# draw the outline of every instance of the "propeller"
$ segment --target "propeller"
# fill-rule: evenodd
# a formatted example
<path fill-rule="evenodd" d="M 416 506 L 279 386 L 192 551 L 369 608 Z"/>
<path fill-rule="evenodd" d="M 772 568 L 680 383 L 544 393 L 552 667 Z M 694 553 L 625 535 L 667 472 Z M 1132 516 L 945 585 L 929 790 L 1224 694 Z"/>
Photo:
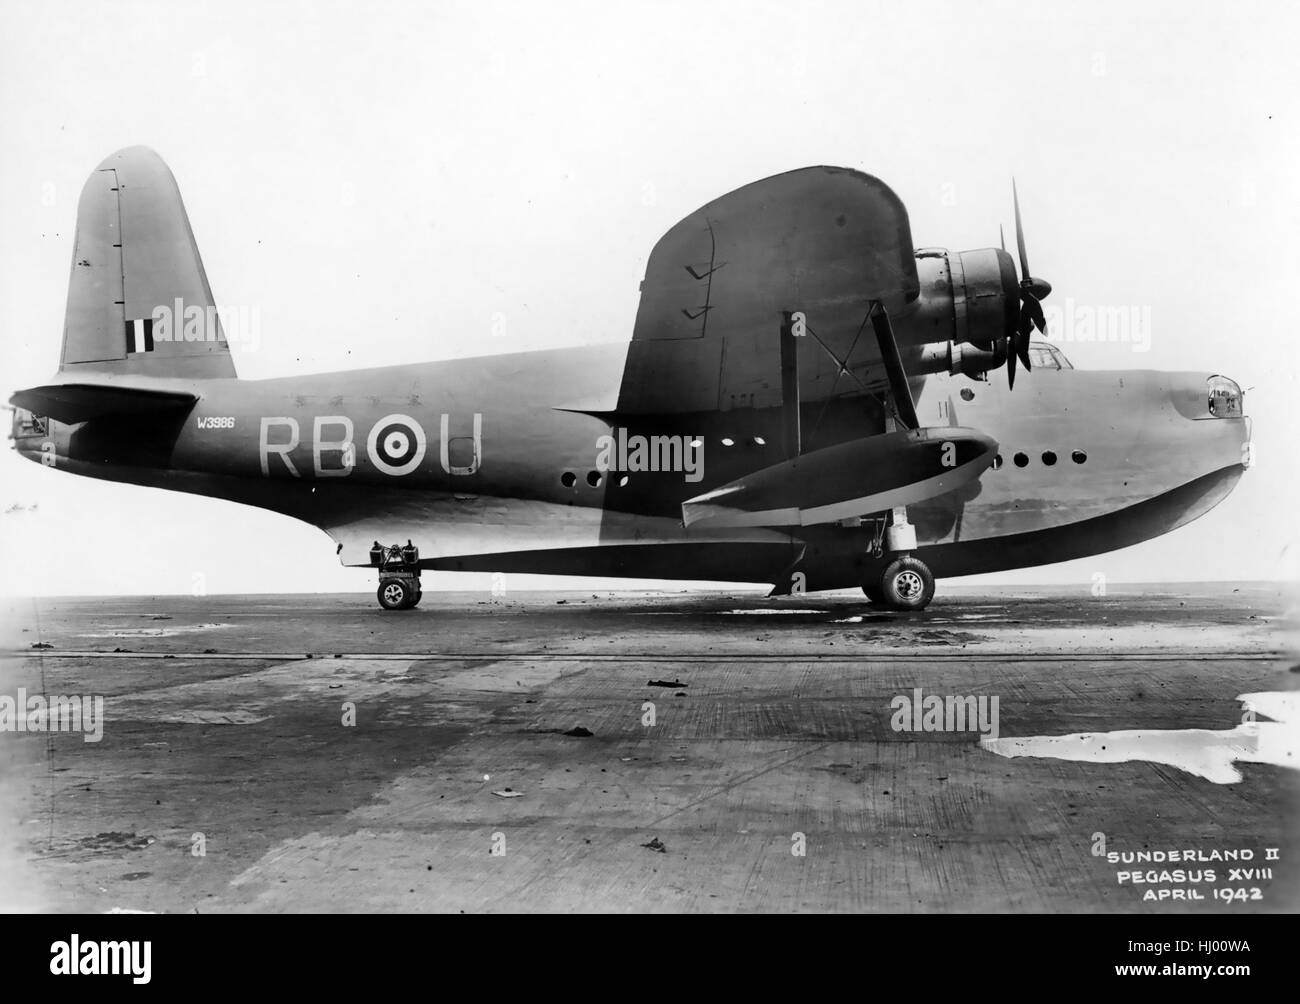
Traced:
<path fill-rule="evenodd" d="M 1017 191 L 1013 177 L 1013 199 L 1017 246 L 1021 275 L 1019 286 L 1021 306 L 1017 328 L 1007 352 L 1007 362 L 1009 386 L 1014 387 L 1017 357 L 1028 371 L 1032 369 L 1029 352 L 1030 340 L 1034 329 L 1046 333 L 1046 323 L 1040 300 L 1050 294 L 1052 287 L 1048 281 L 1032 277 L 1028 263 Z M 1005 238 L 1000 225 L 1000 241 L 1005 252 Z"/>

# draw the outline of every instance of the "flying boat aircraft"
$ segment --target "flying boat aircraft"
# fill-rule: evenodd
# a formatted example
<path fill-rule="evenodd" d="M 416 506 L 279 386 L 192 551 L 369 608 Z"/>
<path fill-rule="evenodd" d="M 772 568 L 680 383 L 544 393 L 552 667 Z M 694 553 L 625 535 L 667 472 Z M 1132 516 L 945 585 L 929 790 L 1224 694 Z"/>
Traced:
<path fill-rule="evenodd" d="M 377 570 L 379 605 L 397 611 L 421 602 L 420 572 L 432 569 L 768 583 L 775 595 L 859 586 L 874 603 L 905 611 L 926 607 L 940 578 L 1046 564 L 1122 548 L 1178 528 L 1228 496 L 1249 461 L 1249 426 L 1239 385 L 1219 373 L 1075 370 L 1059 347 L 1040 338 L 1050 285 L 1029 271 L 1018 200 L 1014 203 L 1018 262 L 1001 246 L 958 252 L 914 246 L 904 204 L 882 181 L 852 169 L 812 166 L 754 182 L 710 202 L 672 227 L 650 251 L 631 342 L 253 381 L 239 379 L 174 176 L 154 151 L 134 146 L 111 155 L 90 174 L 79 203 L 61 360 L 50 382 L 13 393 L 12 440 L 21 456 L 69 473 L 227 499 L 306 521 L 332 536 L 342 564 Z"/>

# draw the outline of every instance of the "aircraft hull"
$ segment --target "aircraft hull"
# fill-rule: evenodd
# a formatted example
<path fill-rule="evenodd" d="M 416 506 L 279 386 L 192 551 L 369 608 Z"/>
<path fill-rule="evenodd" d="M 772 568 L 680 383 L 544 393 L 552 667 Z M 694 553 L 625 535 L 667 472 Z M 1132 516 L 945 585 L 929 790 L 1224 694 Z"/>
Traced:
<path fill-rule="evenodd" d="M 51 428 L 55 467 L 80 474 L 225 498 L 289 515 L 321 528 L 334 538 L 342 564 L 368 566 L 371 542 L 416 541 L 429 568 L 771 583 L 777 588 L 830 589 L 857 585 L 877 574 L 884 559 L 872 548 L 883 524 L 878 514 L 859 525 L 683 526 L 681 503 L 779 462 L 780 410 L 739 409 L 673 417 L 613 415 L 600 393 L 623 362 L 620 345 L 455 361 L 404 368 L 286 380 L 174 382 L 202 393 L 193 410 L 167 423 L 146 415 L 141 421 Z M 908 506 L 921 557 L 939 578 L 1045 564 L 1112 550 L 1167 532 L 1207 511 L 1224 498 L 1243 471 L 1249 420 L 1204 415 L 1206 374 L 1064 370 L 1038 372 L 1009 395 L 1000 382 L 934 375 L 926 379 L 916 405 L 924 425 L 977 428 L 999 451 L 999 463 L 956 489 Z M 603 471 L 597 459 L 600 438 L 616 433 L 659 433 L 705 443 L 698 471 Z M 811 407 L 805 415 L 806 449 L 820 450 L 884 431 L 874 399 L 864 396 Z M 394 413 L 411 416 L 428 434 L 418 471 L 386 473 L 363 454 Z M 326 447 L 340 436 L 339 415 L 352 426 L 358 458 L 347 473 Z M 447 447 L 448 435 L 474 444 L 471 471 Z M 18 452 L 45 461 L 41 440 L 17 440 Z"/>

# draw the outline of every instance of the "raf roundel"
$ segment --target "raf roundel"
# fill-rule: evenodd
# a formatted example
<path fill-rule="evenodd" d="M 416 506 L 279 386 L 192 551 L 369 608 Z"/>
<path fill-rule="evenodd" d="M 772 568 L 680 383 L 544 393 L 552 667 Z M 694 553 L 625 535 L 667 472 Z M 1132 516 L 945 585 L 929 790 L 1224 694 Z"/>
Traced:
<path fill-rule="evenodd" d="M 369 458 L 378 470 L 386 474 L 398 476 L 407 474 L 417 469 L 425 456 L 427 441 L 424 431 L 418 422 L 406 415 L 392 414 L 380 419 L 371 429 L 367 441 L 367 451 Z"/>

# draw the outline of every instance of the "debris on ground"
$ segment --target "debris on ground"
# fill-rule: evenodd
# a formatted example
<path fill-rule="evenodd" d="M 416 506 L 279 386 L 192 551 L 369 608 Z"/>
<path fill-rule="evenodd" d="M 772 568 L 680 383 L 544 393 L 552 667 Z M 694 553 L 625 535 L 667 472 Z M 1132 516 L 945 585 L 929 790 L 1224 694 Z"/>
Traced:
<path fill-rule="evenodd" d="M 656 837 L 641 845 L 643 847 L 661 853 L 666 853 L 666 846 Z"/>
<path fill-rule="evenodd" d="M 81 838 L 74 842 L 79 849 L 102 851 L 142 851 L 157 841 L 152 835 L 139 835 L 133 831 L 107 831 Z"/>
<path fill-rule="evenodd" d="M 574 728 L 561 734 L 571 737 L 592 737 L 594 733 L 582 726 L 575 726 Z"/>
<path fill-rule="evenodd" d="M 508 787 L 501 790 L 497 790 L 492 792 L 493 795 L 504 798 L 515 798 L 524 796 L 522 792 L 516 792 Z"/>
<path fill-rule="evenodd" d="M 679 680 L 668 681 L 660 680 L 649 680 L 647 686 L 653 687 L 672 688 L 681 688 L 689 686 Z"/>
<path fill-rule="evenodd" d="M 35 642 L 30 645 L 31 649 L 40 650 L 47 650 L 53 648 L 53 644 L 42 642 Z"/>

